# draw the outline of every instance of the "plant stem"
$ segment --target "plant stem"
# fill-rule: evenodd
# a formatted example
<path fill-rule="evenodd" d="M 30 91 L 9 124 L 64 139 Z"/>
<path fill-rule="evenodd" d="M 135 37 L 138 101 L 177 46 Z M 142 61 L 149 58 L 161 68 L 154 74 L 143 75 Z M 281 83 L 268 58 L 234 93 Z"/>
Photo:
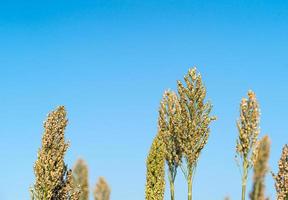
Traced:
<path fill-rule="evenodd" d="M 174 186 L 174 180 L 172 172 L 167 173 L 169 174 L 170 189 L 171 200 L 174 200 L 175 199 Z"/>
<path fill-rule="evenodd" d="M 172 181 L 170 181 L 170 190 L 171 200 L 174 200 L 175 199 L 174 190 L 174 182 Z"/>
<path fill-rule="evenodd" d="M 246 190 L 246 184 L 242 184 L 242 200 L 245 200 Z"/>
<path fill-rule="evenodd" d="M 188 200 L 192 200 L 192 175 L 193 173 L 191 167 L 189 167 L 188 178 Z"/>
<path fill-rule="evenodd" d="M 241 200 L 245 200 L 246 194 L 246 186 L 248 174 L 248 163 L 247 159 L 244 159 L 243 165 L 243 169 L 242 182 L 242 196 Z"/>

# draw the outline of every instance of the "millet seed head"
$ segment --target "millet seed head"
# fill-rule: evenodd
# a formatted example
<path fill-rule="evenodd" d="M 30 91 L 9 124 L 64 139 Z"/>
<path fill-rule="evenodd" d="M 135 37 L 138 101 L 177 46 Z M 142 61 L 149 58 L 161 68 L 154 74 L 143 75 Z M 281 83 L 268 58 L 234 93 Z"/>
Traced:
<path fill-rule="evenodd" d="M 35 177 L 36 181 L 32 190 L 32 198 L 38 200 L 46 199 L 49 200 L 59 200 L 78 199 L 79 191 L 75 190 L 73 185 L 73 181 L 71 175 L 71 170 L 68 170 L 64 162 L 64 157 L 69 145 L 65 140 L 64 134 L 67 123 L 66 112 L 64 106 L 59 106 L 56 110 L 51 112 L 44 123 L 44 131 L 42 139 L 42 145 L 38 152 L 37 159 L 34 166 Z"/>
<path fill-rule="evenodd" d="M 147 158 L 146 165 L 147 170 L 146 175 L 146 187 L 145 191 L 146 195 L 145 199 L 148 200 L 163 200 L 164 198 L 165 186 L 165 154 L 164 149 L 165 151 L 165 146 L 160 137 L 159 133 L 154 140 L 150 149 L 149 154 Z"/>
<path fill-rule="evenodd" d="M 260 141 L 255 151 L 256 151 L 254 161 L 254 166 L 253 164 L 254 169 L 253 184 L 253 189 L 251 193 L 250 194 L 250 199 L 253 200 L 264 200 L 268 198 L 265 198 L 265 176 L 268 171 L 268 164 L 270 152 L 270 140 L 268 136 L 264 136 Z"/>
<path fill-rule="evenodd" d="M 256 96 L 254 92 L 250 90 L 248 93 L 248 99 L 244 98 L 242 100 L 240 106 L 240 117 L 237 122 L 238 132 L 239 130 L 239 135 L 237 140 L 236 151 L 239 156 L 245 159 L 250 159 L 251 163 L 252 161 L 252 154 L 256 146 L 257 140 L 260 130 L 259 126 L 260 120 L 260 114 L 259 105 L 257 101 Z"/>
<path fill-rule="evenodd" d="M 74 168 L 73 169 L 73 175 L 74 185 L 75 185 L 80 188 L 81 194 L 80 192 L 79 200 L 88 200 L 89 198 L 89 191 L 88 174 L 88 166 L 84 160 L 82 159 L 78 159 L 75 164 Z"/>
<path fill-rule="evenodd" d="M 196 164 L 202 150 L 207 142 L 209 136 L 210 130 L 210 123 L 217 118 L 210 115 L 212 108 L 212 104 L 209 102 L 205 102 L 206 94 L 206 89 L 202 81 L 201 74 L 197 73 L 196 68 L 192 68 L 194 69 L 189 69 L 188 74 L 184 78 L 186 86 L 180 81 L 177 82 L 178 88 L 179 99 L 181 112 L 181 130 L 179 134 L 180 142 L 180 148 L 183 155 L 186 159 L 188 165 L 192 166 Z"/>
<path fill-rule="evenodd" d="M 275 182 L 275 186 L 277 193 L 277 200 L 288 200 L 288 145 L 286 144 L 283 148 L 281 157 L 278 163 L 278 165 L 279 169 L 278 174 L 274 175 Z"/>
<path fill-rule="evenodd" d="M 176 170 L 179 165 L 181 161 L 182 153 L 180 147 L 180 143 L 179 136 L 181 129 L 181 110 L 179 101 L 177 96 L 174 92 L 170 91 L 166 91 L 163 96 L 162 100 L 160 104 L 158 124 L 159 134 L 164 144 L 165 158 L 170 170 L 174 168 Z"/>
<path fill-rule="evenodd" d="M 94 199 L 97 200 L 110 200 L 110 196 L 111 190 L 104 177 L 100 177 L 98 181 L 94 190 Z"/>

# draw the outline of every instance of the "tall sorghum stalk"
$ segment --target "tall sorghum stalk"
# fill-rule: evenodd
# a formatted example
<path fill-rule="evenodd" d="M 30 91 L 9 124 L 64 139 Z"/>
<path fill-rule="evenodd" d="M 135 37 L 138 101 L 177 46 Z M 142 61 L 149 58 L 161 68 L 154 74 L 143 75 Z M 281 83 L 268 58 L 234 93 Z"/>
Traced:
<path fill-rule="evenodd" d="M 193 178 L 197 164 L 201 151 L 204 147 L 207 142 L 209 135 L 210 129 L 209 127 L 211 122 L 217 118 L 210 116 L 212 108 L 211 102 L 205 102 L 206 94 L 206 89 L 202 81 L 201 75 L 197 72 L 195 68 L 189 70 L 187 75 L 184 78 L 186 85 L 182 84 L 182 82 L 178 81 L 178 88 L 179 98 L 181 113 L 181 131 L 179 132 L 180 148 L 181 153 L 182 153 L 186 163 L 186 167 L 181 164 L 181 168 L 187 181 L 188 187 L 188 200 L 192 200 L 192 184 Z"/>
<path fill-rule="evenodd" d="M 96 185 L 94 192 L 94 200 L 110 200 L 110 196 L 111 190 L 105 179 L 102 177 L 100 177 L 97 184 Z"/>
<path fill-rule="evenodd" d="M 180 106 L 177 95 L 174 92 L 168 91 L 164 93 L 163 98 L 160 105 L 159 114 L 159 118 L 158 123 L 161 140 L 163 141 L 164 145 L 164 152 L 165 158 L 168 168 L 168 175 L 170 186 L 170 190 L 171 200 L 175 200 L 174 188 L 174 184 L 177 172 L 178 167 L 181 162 L 182 153 L 181 153 L 179 136 L 180 130 Z"/>
<path fill-rule="evenodd" d="M 164 149 L 164 145 L 158 134 L 154 140 L 150 149 L 149 154 L 147 158 L 146 165 L 147 169 L 146 176 L 146 184 L 145 195 L 146 193 L 145 199 L 148 200 L 163 200 L 164 198 L 165 186 L 165 166 Z"/>
<path fill-rule="evenodd" d="M 277 193 L 277 200 L 288 200 L 288 145 L 286 144 L 283 148 L 281 157 L 278 163 L 279 170 L 277 175 L 273 174 L 275 181 L 275 186 Z"/>
<path fill-rule="evenodd" d="M 266 200 L 265 195 L 265 176 L 268 171 L 268 163 L 270 151 L 270 141 L 268 136 L 264 136 L 257 146 L 255 154 L 255 157 L 253 161 L 254 163 L 253 172 L 254 170 L 253 183 L 253 188 L 251 193 L 250 194 L 250 199 L 253 200 Z"/>
<path fill-rule="evenodd" d="M 81 159 L 78 159 L 72 171 L 73 172 L 73 176 L 74 184 L 75 185 L 80 188 L 81 192 L 79 198 L 79 200 L 88 200 L 89 198 L 89 192 L 88 175 L 88 167 L 85 161 Z"/>
<path fill-rule="evenodd" d="M 240 117 L 237 123 L 239 134 L 237 141 L 236 150 L 236 159 L 238 154 L 241 159 L 242 164 L 238 163 L 238 165 L 242 167 L 240 169 L 242 177 L 242 200 L 245 200 L 246 193 L 246 189 L 248 174 L 253 165 L 253 156 L 255 151 L 257 140 L 260 130 L 259 128 L 260 114 L 258 102 L 257 102 L 255 93 L 249 90 L 248 95 L 248 99 L 243 98 L 240 105 Z M 237 158 L 237 163 L 239 161 Z"/>
<path fill-rule="evenodd" d="M 64 162 L 64 156 L 67 150 L 69 145 L 65 142 L 64 133 L 67 123 L 65 107 L 61 106 L 54 111 L 49 114 L 47 119 L 44 124 L 44 133 L 42 139 L 42 146 L 39 150 L 37 159 L 34 167 L 35 177 L 36 180 L 34 186 L 31 190 L 32 200 L 79 200 L 79 192 L 73 184 L 72 172 L 69 170 Z"/>

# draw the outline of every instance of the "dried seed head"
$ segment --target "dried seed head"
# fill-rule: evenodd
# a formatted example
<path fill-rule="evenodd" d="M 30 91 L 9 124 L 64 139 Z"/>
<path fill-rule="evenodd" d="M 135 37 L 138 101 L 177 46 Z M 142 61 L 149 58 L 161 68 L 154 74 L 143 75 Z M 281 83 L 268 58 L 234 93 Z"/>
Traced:
<path fill-rule="evenodd" d="M 274 175 L 275 182 L 275 186 L 277 193 L 277 200 L 287 200 L 288 198 L 288 145 L 286 144 L 283 148 L 281 157 L 278 163 L 279 171 L 277 175 Z"/>
<path fill-rule="evenodd" d="M 79 200 L 88 200 L 89 198 L 89 192 L 88 175 L 88 167 L 85 161 L 81 159 L 78 159 L 73 169 L 73 175 L 74 185 L 80 188 L 81 194 L 80 192 Z"/>
<path fill-rule="evenodd" d="M 239 136 L 237 140 L 236 152 L 241 157 L 245 159 L 251 160 L 252 159 L 252 155 L 251 155 L 254 150 L 256 146 L 257 140 L 260 130 L 259 126 L 260 118 L 260 112 L 258 103 L 256 97 L 255 93 L 249 90 L 248 95 L 248 99 L 244 98 L 242 100 L 240 106 L 240 117 L 238 121 L 237 120 L 237 125 L 239 133 Z"/>
<path fill-rule="evenodd" d="M 162 141 L 159 137 L 159 134 L 154 140 L 151 147 L 146 163 L 147 170 L 146 179 L 146 200 L 163 200 L 164 198 L 165 186 L 165 160 L 164 145 Z"/>
<path fill-rule="evenodd" d="M 109 186 L 104 178 L 105 177 L 100 177 L 97 184 L 96 185 L 94 192 L 94 199 L 97 200 L 110 200 L 110 195 L 111 191 Z"/>
<path fill-rule="evenodd" d="M 250 199 L 253 200 L 265 200 L 265 176 L 268 170 L 268 163 L 270 152 L 270 141 L 268 136 L 264 136 L 262 140 L 259 143 L 255 151 L 256 151 L 255 155 L 254 164 L 254 170 L 253 185 L 253 189 L 251 193 L 250 194 Z"/>
<path fill-rule="evenodd" d="M 55 200 L 79 200 L 79 197 L 81 192 L 74 184 L 72 174 L 72 170 L 69 169 L 67 172 L 66 177 L 66 183 L 63 183 L 63 189 L 59 189 L 59 192 L 57 196 L 54 196 L 56 197 L 51 199 Z"/>
<path fill-rule="evenodd" d="M 159 128 L 160 136 L 164 144 L 164 148 L 165 158 L 169 168 L 173 176 L 177 168 L 181 161 L 182 154 L 180 146 L 179 134 L 181 130 L 181 113 L 179 101 L 177 96 L 174 92 L 170 91 L 166 91 L 163 96 L 160 106 L 158 124 Z"/>
<path fill-rule="evenodd" d="M 64 106 L 60 106 L 54 111 L 49 114 L 47 119 L 44 124 L 44 133 L 42 139 L 42 146 L 38 153 L 38 157 L 35 163 L 34 169 L 36 181 L 32 190 L 33 199 L 53 199 L 51 200 L 57 199 L 64 200 L 73 199 L 77 199 L 78 193 L 74 188 L 72 179 L 71 174 L 71 170 L 68 170 L 64 162 L 64 157 L 69 145 L 66 141 L 65 143 L 64 132 L 67 124 L 66 113 Z"/>
<path fill-rule="evenodd" d="M 179 134 L 181 150 L 187 161 L 189 166 L 195 165 L 200 155 L 201 151 L 204 147 L 207 142 L 209 135 L 210 129 L 209 127 L 211 122 L 217 118 L 210 116 L 212 108 L 211 102 L 205 102 L 206 94 L 206 89 L 202 81 L 201 75 L 199 73 L 197 74 L 196 68 L 188 70 L 188 74 L 184 78 L 186 84 L 186 88 L 182 83 L 183 82 L 178 81 L 178 88 L 179 98 L 181 113 L 181 130 Z"/>

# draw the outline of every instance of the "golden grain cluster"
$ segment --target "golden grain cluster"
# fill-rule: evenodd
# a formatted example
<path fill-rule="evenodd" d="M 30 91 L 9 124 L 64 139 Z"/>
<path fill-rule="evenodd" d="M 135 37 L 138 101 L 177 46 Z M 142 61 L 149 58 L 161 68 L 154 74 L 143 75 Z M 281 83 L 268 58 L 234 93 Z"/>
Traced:
<path fill-rule="evenodd" d="M 89 200 L 88 174 L 88 167 L 84 160 L 79 159 L 76 163 L 72 174 L 72 170 L 68 168 L 64 161 L 64 157 L 69 145 L 65 140 L 65 131 L 68 121 L 66 115 L 66 111 L 64 106 L 60 106 L 48 115 L 47 119 L 44 123 L 44 130 L 41 147 L 38 152 L 37 159 L 34 166 L 35 179 L 35 183 L 31 189 L 31 200 Z M 109 188 L 109 194 L 99 200 L 109 200 L 110 190 Z M 95 195 L 99 194 L 96 190 Z"/>
<path fill-rule="evenodd" d="M 251 155 L 256 146 L 257 140 L 260 130 L 259 126 L 260 118 L 260 114 L 259 105 L 257 101 L 255 93 L 253 91 L 249 91 L 248 94 L 248 98 L 243 98 L 240 105 L 240 117 L 238 121 L 237 122 L 238 132 L 239 130 L 239 136 L 237 140 L 237 145 L 236 150 L 238 154 L 241 158 L 246 159 L 251 162 Z"/>
<path fill-rule="evenodd" d="M 242 200 L 244 200 L 246 195 L 246 189 L 249 170 L 253 167 L 253 162 L 255 154 L 258 138 L 260 131 L 259 125 L 260 121 L 260 114 L 259 105 L 257 101 L 255 93 L 252 91 L 248 91 L 248 98 L 243 98 L 240 105 L 240 117 L 237 122 L 237 127 L 239 133 L 236 146 L 236 154 L 237 152 L 236 159 L 238 155 L 240 158 L 240 162 L 238 159 L 237 161 L 240 167 L 242 178 Z"/>
<path fill-rule="evenodd" d="M 268 136 L 264 136 L 260 141 L 255 151 L 256 151 L 255 156 L 254 163 L 254 167 L 253 172 L 254 170 L 253 181 L 253 186 L 252 191 L 250 194 L 250 199 L 253 200 L 264 200 L 269 199 L 265 197 L 265 176 L 269 169 L 268 163 L 270 152 L 270 140 Z"/>
<path fill-rule="evenodd" d="M 86 163 L 83 159 L 78 159 L 73 169 L 73 175 L 74 185 L 79 188 L 81 192 L 79 196 L 79 200 L 88 200 L 89 198 L 89 190 L 88 173 L 88 167 Z"/>
<path fill-rule="evenodd" d="M 195 68 L 189 70 L 187 75 L 184 77 L 185 85 L 181 81 L 177 81 L 179 98 L 181 110 L 181 125 L 180 140 L 181 148 L 183 155 L 184 159 L 186 162 L 186 168 L 183 164 L 182 170 L 187 181 L 188 187 L 188 200 L 192 200 L 192 184 L 193 178 L 199 157 L 202 150 L 207 143 L 210 131 L 210 123 L 217 118 L 211 115 L 212 105 L 209 101 L 207 102 L 205 101 L 206 95 L 206 89 L 203 83 L 201 75 L 197 72 Z"/>
<path fill-rule="evenodd" d="M 69 145 L 65 140 L 64 134 L 67 123 L 66 112 L 64 107 L 60 106 L 54 111 L 49 114 L 44 124 L 44 133 L 42 139 L 42 146 L 38 152 L 38 156 L 34 167 L 35 177 L 35 182 L 34 186 L 31 191 L 32 199 L 41 200 L 66 200 L 70 199 L 73 200 L 79 199 L 79 190 L 73 186 L 73 181 L 71 171 L 64 162 L 64 157 Z"/>
<path fill-rule="evenodd" d="M 166 162 L 168 166 L 168 175 L 170 186 L 170 191 L 171 199 L 175 199 L 174 188 L 174 184 L 177 172 L 177 167 L 181 164 L 182 154 L 180 137 L 181 127 L 181 110 L 179 101 L 175 92 L 168 91 L 164 93 L 162 100 L 160 104 L 158 124 L 159 128 L 159 133 L 160 139 L 163 143 L 164 147 L 164 154 Z"/>
<path fill-rule="evenodd" d="M 278 164 L 279 168 L 279 172 L 275 175 L 274 176 L 276 182 L 275 185 L 277 193 L 277 200 L 288 200 L 288 145 L 286 144 L 283 148 L 281 157 Z"/>
<path fill-rule="evenodd" d="M 157 135 L 154 140 L 150 149 L 146 163 L 147 168 L 146 177 L 146 188 L 145 192 L 146 196 L 145 200 L 160 200 L 164 199 L 165 183 L 164 177 L 165 175 L 165 162 L 164 145 L 159 135 Z"/>
<path fill-rule="evenodd" d="M 110 193 L 111 191 L 109 186 L 106 181 L 103 177 L 100 177 L 96 185 L 94 192 L 94 200 L 110 200 Z"/>

